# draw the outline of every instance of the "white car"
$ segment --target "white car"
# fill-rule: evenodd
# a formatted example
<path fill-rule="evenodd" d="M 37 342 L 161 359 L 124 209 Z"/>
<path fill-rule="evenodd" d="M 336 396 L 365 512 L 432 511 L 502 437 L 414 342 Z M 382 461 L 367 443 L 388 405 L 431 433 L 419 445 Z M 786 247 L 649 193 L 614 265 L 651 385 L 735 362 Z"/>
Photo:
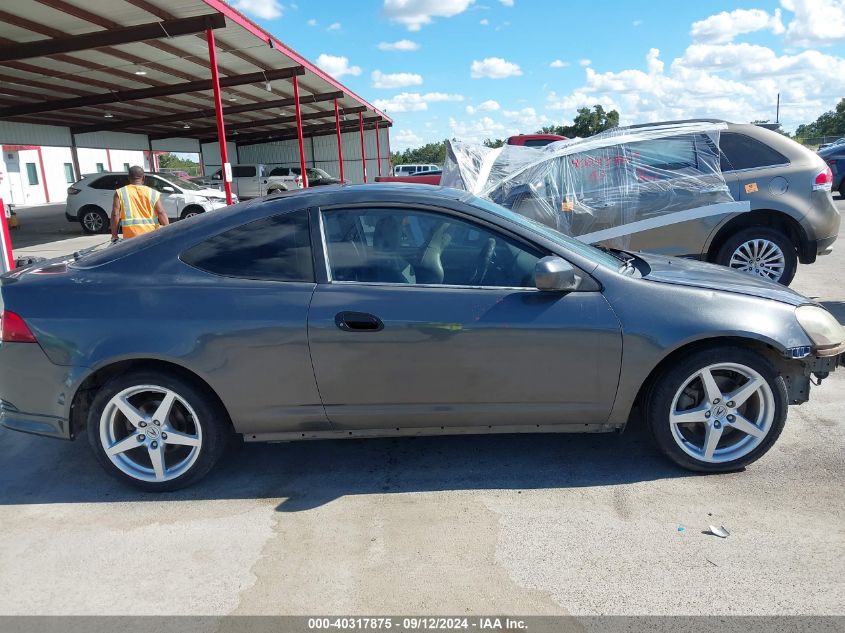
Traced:
<path fill-rule="evenodd" d="M 438 166 L 433 164 L 402 164 L 394 167 L 393 174 L 395 176 L 409 176 L 417 174 L 423 174 L 429 172 L 436 171 L 442 169 Z"/>
<path fill-rule="evenodd" d="M 108 233 L 110 229 L 110 216 L 115 190 L 128 184 L 128 175 L 124 172 L 106 172 L 86 175 L 68 188 L 68 195 L 65 215 L 68 222 L 79 222 L 85 234 Z M 162 204 L 171 222 L 226 206 L 225 194 L 217 189 L 203 187 L 169 174 L 146 173 L 144 184 L 160 192 Z M 238 200 L 233 197 L 233 204 Z"/>

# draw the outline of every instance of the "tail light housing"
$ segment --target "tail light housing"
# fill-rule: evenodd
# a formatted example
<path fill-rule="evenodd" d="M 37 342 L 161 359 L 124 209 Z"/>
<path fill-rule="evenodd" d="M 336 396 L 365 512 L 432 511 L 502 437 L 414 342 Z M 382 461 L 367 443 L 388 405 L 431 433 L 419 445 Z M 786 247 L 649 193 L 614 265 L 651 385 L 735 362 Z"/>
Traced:
<path fill-rule="evenodd" d="M 37 340 L 23 319 L 16 313 L 5 309 L 0 316 L 0 341 L 7 343 L 37 343 Z"/>
<path fill-rule="evenodd" d="M 68 195 L 75 195 L 81 192 L 81 190 L 77 188 L 73 187 L 68 187 L 67 191 Z"/>
<path fill-rule="evenodd" d="M 297 175 L 295 178 L 295 183 L 296 181 L 297 186 L 301 188 L 303 184 L 303 179 L 301 175 Z"/>
<path fill-rule="evenodd" d="M 826 166 L 824 170 L 818 173 L 815 178 L 813 186 L 813 191 L 822 190 L 831 191 L 833 178 L 832 172 L 830 167 Z"/>

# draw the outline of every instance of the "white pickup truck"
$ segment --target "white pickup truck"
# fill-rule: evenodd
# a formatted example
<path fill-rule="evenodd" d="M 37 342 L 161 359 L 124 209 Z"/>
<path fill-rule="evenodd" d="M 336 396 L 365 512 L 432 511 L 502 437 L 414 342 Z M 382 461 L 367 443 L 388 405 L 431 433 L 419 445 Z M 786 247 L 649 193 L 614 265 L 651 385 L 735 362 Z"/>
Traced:
<path fill-rule="evenodd" d="M 261 164 L 232 164 L 232 188 L 240 199 L 254 198 L 277 192 L 302 188 L 302 177 L 294 174 L 284 176 L 278 175 L 269 175 L 273 167 Z M 214 187 L 222 188 L 223 184 L 222 175 L 222 168 L 200 181 L 204 184 Z"/>

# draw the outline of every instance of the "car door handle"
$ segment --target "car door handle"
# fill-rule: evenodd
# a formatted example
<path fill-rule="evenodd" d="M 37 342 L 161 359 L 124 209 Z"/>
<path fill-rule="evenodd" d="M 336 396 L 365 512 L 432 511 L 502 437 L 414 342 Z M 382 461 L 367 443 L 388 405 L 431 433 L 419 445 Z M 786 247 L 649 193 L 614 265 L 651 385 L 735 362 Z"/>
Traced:
<path fill-rule="evenodd" d="M 335 322 L 338 328 L 345 331 L 351 331 L 356 332 L 363 331 L 367 331 L 371 332 L 380 331 L 384 328 L 383 322 L 377 317 L 371 314 L 359 312 L 345 311 L 337 314 L 335 318 Z"/>

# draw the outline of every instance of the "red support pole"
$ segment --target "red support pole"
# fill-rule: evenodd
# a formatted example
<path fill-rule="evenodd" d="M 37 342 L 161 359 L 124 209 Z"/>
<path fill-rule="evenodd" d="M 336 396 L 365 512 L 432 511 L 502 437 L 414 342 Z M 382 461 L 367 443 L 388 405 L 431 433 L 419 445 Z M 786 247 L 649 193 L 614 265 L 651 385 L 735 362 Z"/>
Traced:
<path fill-rule="evenodd" d="M 35 149 L 37 149 L 37 154 L 40 167 L 40 172 L 43 190 L 45 195 L 45 202 L 49 203 L 50 201 L 48 185 L 47 180 L 47 175 L 45 171 L 41 145 Z"/>
<path fill-rule="evenodd" d="M 231 183 L 227 176 L 228 153 L 227 148 L 222 102 L 217 61 L 215 39 L 212 29 L 207 29 L 206 33 L 209 55 L 209 62 L 211 71 L 217 128 L 224 188 L 227 205 L 232 205 L 232 194 Z M 152 162 L 155 163 L 154 157 Z"/>
<path fill-rule="evenodd" d="M 299 99 L 298 80 L 295 74 L 292 79 L 293 83 L 295 112 L 300 163 L 302 182 L 303 188 L 308 188 L 308 183 L 305 159 L 303 134 L 302 127 L 301 111 Z"/>
<path fill-rule="evenodd" d="M 379 133 L 379 123 L 377 119 L 375 125 L 376 138 L 377 160 L 377 170 L 378 176 L 382 176 L 381 165 L 380 142 Z"/>
<path fill-rule="evenodd" d="M 359 112 L 359 121 L 360 133 L 361 151 L 362 155 L 361 158 L 362 162 L 363 178 L 363 182 L 367 184 L 367 169 L 366 165 L 365 144 L 364 130 L 363 117 L 363 113 Z"/>
<path fill-rule="evenodd" d="M 334 102 L 336 125 L 336 129 L 338 152 L 338 156 L 340 172 L 340 178 L 341 182 L 345 182 L 344 172 L 343 157 L 342 142 L 338 101 L 335 97 Z"/>
<path fill-rule="evenodd" d="M 0 252 L 0 272 L 7 272 L 15 268 L 10 234 L 3 201 L 0 197 L 0 241 L 2 241 L 2 252 Z"/>

